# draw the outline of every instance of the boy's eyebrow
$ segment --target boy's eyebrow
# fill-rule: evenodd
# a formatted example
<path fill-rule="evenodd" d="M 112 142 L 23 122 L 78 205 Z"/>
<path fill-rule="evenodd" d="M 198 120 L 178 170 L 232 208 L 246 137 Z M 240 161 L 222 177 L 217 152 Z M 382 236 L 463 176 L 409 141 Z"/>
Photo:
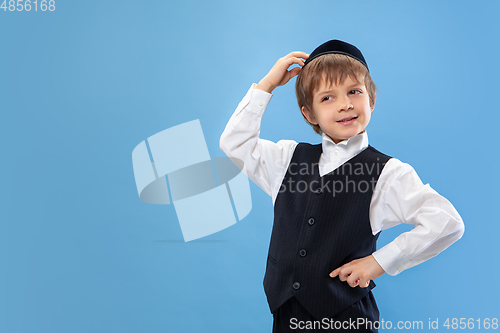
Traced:
<path fill-rule="evenodd" d="M 319 91 L 315 94 L 321 94 L 334 92 L 334 89 L 327 89 Z M 358 83 L 355 83 L 346 87 L 348 87 L 348 89 L 351 89 L 355 87 L 361 86 L 364 84 L 360 82 L 356 82 Z"/>

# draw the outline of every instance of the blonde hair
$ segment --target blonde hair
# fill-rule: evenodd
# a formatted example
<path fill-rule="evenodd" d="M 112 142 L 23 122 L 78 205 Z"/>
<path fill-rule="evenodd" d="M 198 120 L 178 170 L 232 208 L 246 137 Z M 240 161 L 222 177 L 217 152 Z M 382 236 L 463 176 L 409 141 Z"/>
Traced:
<path fill-rule="evenodd" d="M 342 84 L 348 76 L 356 81 L 365 84 L 369 97 L 370 105 L 373 109 L 375 102 L 375 97 L 377 88 L 370 75 L 367 68 L 360 62 L 353 58 L 342 54 L 325 54 L 314 59 L 301 70 L 296 81 L 295 90 L 298 104 L 301 111 L 303 107 L 312 113 L 313 94 L 323 79 L 329 84 Z M 318 125 L 311 124 L 303 114 L 306 122 L 311 125 L 316 133 L 322 134 L 322 131 Z"/>

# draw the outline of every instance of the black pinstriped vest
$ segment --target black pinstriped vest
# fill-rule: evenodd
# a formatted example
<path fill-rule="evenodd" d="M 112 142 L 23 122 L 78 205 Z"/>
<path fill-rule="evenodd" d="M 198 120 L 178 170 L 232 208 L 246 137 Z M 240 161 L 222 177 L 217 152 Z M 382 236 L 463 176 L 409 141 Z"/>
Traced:
<path fill-rule="evenodd" d="M 306 143 L 299 143 L 296 147 L 275 202 L 274 213 L 274 220 L 264 281 L 264 286 L 271 312 L 273 312 L 293 295 L 318 320 L 332 317 L 364 297 L 376 285 L 372 280 L 368 288 L 352 287 L 336 278 L 330 278 L 329 273 L 336 268 L 355 259 L 367 256 L 376 251 L 376 241 L 379 234 L 373 236 L 369 219 L 369 211 L 373 190 L 385 163 L 391 158 L 370 146 L 341 166 L 323 177 L 319 176 L 318 164 L 322 150 L 321 144 L 313 145 Z"/>

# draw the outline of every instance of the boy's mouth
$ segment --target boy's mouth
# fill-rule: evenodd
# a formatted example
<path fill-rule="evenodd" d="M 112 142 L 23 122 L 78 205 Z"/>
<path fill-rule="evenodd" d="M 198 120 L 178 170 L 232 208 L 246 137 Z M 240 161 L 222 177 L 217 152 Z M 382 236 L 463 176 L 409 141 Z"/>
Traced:
<path fill-rule="evenodd" d="M 337 122 L 343 125 L 349 125 L 356 121 L 356 118 L 357 120 L 358 116 L 351 116 L 342 119 L 338 121 Z"/>

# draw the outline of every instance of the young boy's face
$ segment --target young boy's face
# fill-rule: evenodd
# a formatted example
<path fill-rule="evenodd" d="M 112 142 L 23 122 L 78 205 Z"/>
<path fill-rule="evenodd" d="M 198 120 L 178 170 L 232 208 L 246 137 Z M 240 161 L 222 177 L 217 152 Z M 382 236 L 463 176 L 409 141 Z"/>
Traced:
<path fill-rule="evenodd" d="M 371 118 L 372 108 L 369 101 L 369 95 L 364 83 L 360 83 L 348 76 L 342 84 L 329 84 L 323 79 L 313 94 L 312 112 L 308 112 L 303 106 L 302 111 L 310 123 L 319 125 L 322 131 L 326 134 L 336 143 L 353 137 L 365 130 Z"/>

